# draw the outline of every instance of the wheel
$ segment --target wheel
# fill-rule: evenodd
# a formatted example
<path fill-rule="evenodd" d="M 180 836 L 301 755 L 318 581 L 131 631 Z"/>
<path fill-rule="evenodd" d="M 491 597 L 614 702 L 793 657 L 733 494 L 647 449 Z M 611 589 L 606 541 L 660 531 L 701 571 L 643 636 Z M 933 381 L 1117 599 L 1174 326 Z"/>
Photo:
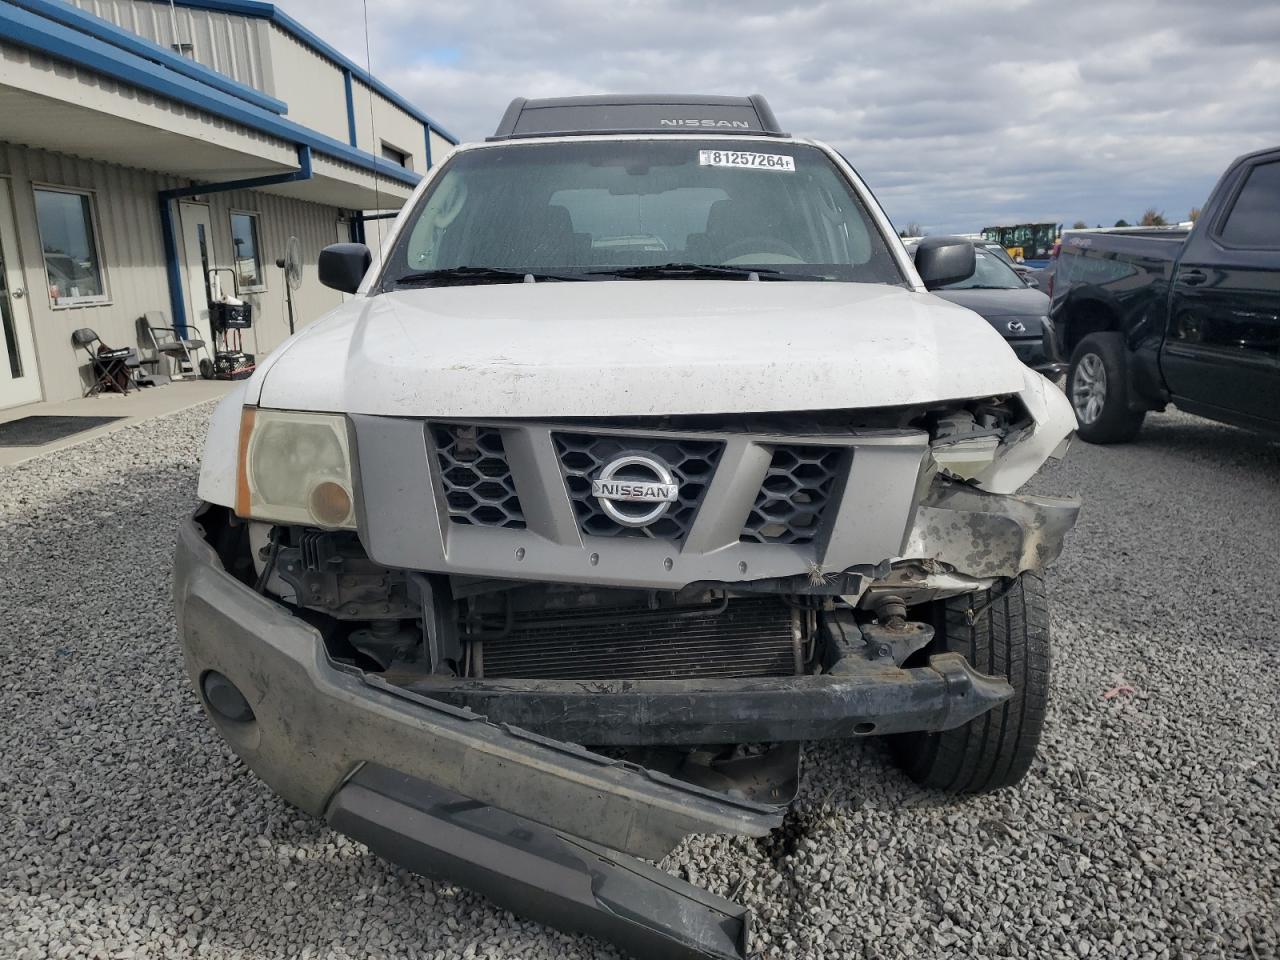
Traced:
<path fill-rule="evenodd" d="M 1050 638 L 1047 601 L 1043 579 L 1038 573 L 1024 573 L 1016 578 L 1000 580 L 990 591 L 963 595 L 931 603 L 936 634 L 926 653 L 955 652 L 963 654 L 975 668 L 984 673 L 1007 678 L 1015 690 L 1011 700 L 957 728 L 940 732 L 903 734 L 892 738 L 892 749 L 899 766 L 920 785 L 952 793 L 978 793 L 1014 785 L 1025 776 L 1036 753 L 1044 723 L 1049 694 Z"/>
<path fill-rule="evenodd" d="M 1136 436 L 1145 418 L 1145 411 L 1133 411 L 1129 405 L 1129 387 L 1123 341 L 1118 333 L 1095 333 L 1084 337 L 1073 352 L 1067 378 L 1067 395 L 1075 412 L 1078 425 L 1077 433 L 1084 441 L 1101 444 L 1131 441 Z"/>

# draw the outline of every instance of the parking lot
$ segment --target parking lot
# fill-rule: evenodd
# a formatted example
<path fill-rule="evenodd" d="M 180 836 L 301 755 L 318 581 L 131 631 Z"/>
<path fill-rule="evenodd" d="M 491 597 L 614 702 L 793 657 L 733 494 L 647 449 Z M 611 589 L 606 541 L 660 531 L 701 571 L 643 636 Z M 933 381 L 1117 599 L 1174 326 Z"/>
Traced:
<path fill-rule="evenodd" d="M 1030 957 L 1275 958 L 1280 950 L 1280 603 L 1275 583 L 1280 526 L 1280 443 L 1176 413 L 1153 415 L 1136 444 L 1108 449 L 1076 443 L 1064 464 L 1050 464 L 1032 486 L 1037 492 L 1082 494 L 1086 510 L 1050 580 L 1055 620 L 1054 697 L 1038 765 L 1020 789 L 953 804 L 920 790 L 890 766 L 881 742 L 817 746 L 809 750 L 802 798 L 782 837 L 690 840 L 663 863 L 666 869 L 749 904 L 757 912 L 756 947 L 766 957 Z M 465 891 L 398 871 L 283 802 L 243 767 L 204 719 L 181 670 L 168 597 L 172 530 L 195 497 L 196 462 L 210 408 L 207 404 L 0 471 L 0 578 L 6 584 L 0 662 L 0 711 L 6 734 L 0 760 L 0 951 L 2 957 L 585 957 L 614 955 L 610 949 L 515 918 Z"/>

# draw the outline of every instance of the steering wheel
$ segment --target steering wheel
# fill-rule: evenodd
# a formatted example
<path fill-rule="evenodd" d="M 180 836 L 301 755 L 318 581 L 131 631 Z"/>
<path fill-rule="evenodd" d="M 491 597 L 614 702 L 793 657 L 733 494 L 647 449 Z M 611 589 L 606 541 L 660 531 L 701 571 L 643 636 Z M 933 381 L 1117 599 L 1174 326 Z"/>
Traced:
<path fill-rule="evenodd" d="M 742 259 L 746 262 L 765 263 L 760 256 L 762 251 L 768 251 L 773 254 L 779 254 L 786 258 L 785 262 L 805 263 L 803 254 L 791 244 L 776 237 L 760 235 L 741 238 L 731 242 L 721 250 L 722 260 L 727 264 L 731 264 L 738 259 Z M 750 259 L 744 259 L 754 254 Z"/>

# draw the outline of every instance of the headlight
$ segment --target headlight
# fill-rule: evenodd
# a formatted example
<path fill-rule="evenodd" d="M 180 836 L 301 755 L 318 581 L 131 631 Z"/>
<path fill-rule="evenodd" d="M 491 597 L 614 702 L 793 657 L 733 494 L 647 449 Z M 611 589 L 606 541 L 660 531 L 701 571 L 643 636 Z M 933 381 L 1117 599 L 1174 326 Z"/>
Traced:
<path fill-rule="evenodd" d="M 293 412 L 245 407 L 242 414 L 238 463 L 236 513 L 241 517 L 332 528 L 355 529 L 351 461 L 346 419 L 338 415 Z"/>
<path fill-rule="evenodd" d="M 980 474 L 993 463 L 1000 444 L 999 438 L 994 436 L 982 437 L 935 442 L 932 448 L 932 455 L 938 466 L 953 475 L 962 479 L 972 479 Z"/>

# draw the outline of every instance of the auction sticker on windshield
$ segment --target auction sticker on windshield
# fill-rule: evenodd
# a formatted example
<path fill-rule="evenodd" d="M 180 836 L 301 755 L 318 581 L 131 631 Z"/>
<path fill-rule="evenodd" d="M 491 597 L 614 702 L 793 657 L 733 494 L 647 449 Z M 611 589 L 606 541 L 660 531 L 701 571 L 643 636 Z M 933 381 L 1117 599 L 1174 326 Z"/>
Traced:
<path fill-rule="evenodd" d="M 795 172 L 794 157 L 783 155 L 706 149 L 699 151 L 699 164 L 724 167 L 737 167 Z"/>

